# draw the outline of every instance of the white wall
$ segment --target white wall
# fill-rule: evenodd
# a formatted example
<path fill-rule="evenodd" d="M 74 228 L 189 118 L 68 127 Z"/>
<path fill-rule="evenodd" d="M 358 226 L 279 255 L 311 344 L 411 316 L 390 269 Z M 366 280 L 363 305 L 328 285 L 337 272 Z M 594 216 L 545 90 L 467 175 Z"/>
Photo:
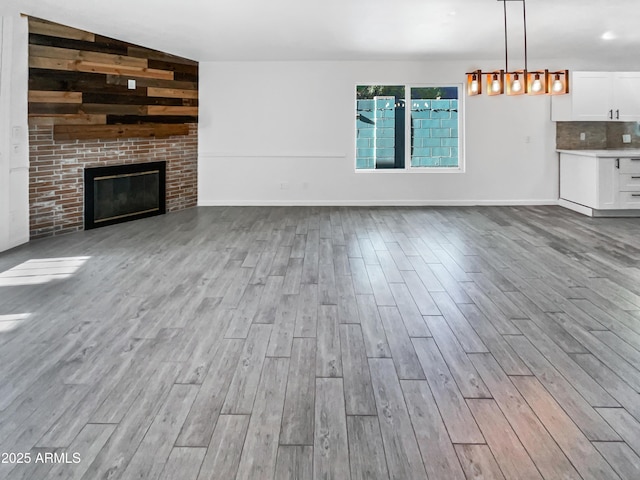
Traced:
<path fill-rule="evenodd" d="M 0 230 L 0 252 L 29 241 L 29 217 L 28 194 L 29 168 L 27 110 L 28 73 L 27 46 L 28 33 L 27 19 L 17 15 L 0 16 Z"/>
<path fill-rule="evenodd" d="M 309 204 L 313 205 L 384 204 L 554 204 L 558 197 L 558 166 L 555 151 L 555 127 L 550 118 L 549 97 L 476 97 L 464 99 L 465 121 L 466 173 L 355 172 L 355 85 L 383 83 L 447 84 L 463 82 L 467 64 L 422 62 L 200 62 L 199 187 L 199 205 L 248 205 Z"/>

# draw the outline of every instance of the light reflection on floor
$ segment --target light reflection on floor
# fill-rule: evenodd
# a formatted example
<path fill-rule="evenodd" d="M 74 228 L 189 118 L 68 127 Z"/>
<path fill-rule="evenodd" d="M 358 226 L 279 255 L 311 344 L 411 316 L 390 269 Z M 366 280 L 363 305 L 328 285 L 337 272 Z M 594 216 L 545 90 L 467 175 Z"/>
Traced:
<path fill-rule="evenodd" d="M 0 287 L 13 286 L 37 285 L 71 277 L 91 256 L 79 256 L 77 257 L 68 257 L 37 259 L 32 259 L 25 262 L 1 273 L 0 274 Z"/>
<path fill-rule="evenodd" d="M 24 321 L 30 317 L 32 313 L 23 313 L 19 314 L 10 314 L 0 315 L 0 333 L 6 333 L 10 332 L 14 330 L 19 326 L 24 323 Z"/>

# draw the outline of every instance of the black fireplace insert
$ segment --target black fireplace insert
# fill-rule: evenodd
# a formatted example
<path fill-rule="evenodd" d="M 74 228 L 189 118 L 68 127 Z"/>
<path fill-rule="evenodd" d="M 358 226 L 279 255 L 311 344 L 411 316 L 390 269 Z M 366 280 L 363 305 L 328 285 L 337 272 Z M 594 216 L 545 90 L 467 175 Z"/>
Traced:
<path fill-rule="evenodd" d="M 85 229 L 91 229 L 166 213 L 166 162 L 145 163 L 89 168 L 84 169 Z"/>

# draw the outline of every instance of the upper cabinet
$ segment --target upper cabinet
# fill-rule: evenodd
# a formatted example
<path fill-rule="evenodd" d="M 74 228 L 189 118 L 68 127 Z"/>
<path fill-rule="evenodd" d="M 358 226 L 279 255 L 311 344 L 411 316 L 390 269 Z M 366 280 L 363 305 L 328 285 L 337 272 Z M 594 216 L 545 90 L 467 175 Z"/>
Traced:
<path fill-rule="evenodd" d="M 571 81 L 570 95 L 552 97 L 552 121 L 640 121 L 640 72 L 572 72 Z"/>
<path fill-rule="evenodd" d="M 640 121 L 640 72 L 619 72 L 613 74 L 613 96 L 615 108 L 614 113 L 616 120 L 627 121 Z"/>

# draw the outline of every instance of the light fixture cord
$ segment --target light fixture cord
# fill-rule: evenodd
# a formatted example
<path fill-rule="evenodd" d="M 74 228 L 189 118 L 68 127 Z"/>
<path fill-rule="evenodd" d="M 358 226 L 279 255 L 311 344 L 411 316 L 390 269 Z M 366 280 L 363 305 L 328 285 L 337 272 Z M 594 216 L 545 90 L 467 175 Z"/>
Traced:
<path fill-rule="evenodd" d="M 527 57 L 527 31 L 526 10 L 526 0 L 523 0 L 523 11 L 524 33 L 524 70 L 528 72 Z"/>
<path fill-rule="evenodd" d="M 505 72 L 508 72 L 508 50 L 507 29 L 507 17 L 506 4 L 506 0 L 503 0 L 504 22 L 504 26 L 505 48 Z"/>

